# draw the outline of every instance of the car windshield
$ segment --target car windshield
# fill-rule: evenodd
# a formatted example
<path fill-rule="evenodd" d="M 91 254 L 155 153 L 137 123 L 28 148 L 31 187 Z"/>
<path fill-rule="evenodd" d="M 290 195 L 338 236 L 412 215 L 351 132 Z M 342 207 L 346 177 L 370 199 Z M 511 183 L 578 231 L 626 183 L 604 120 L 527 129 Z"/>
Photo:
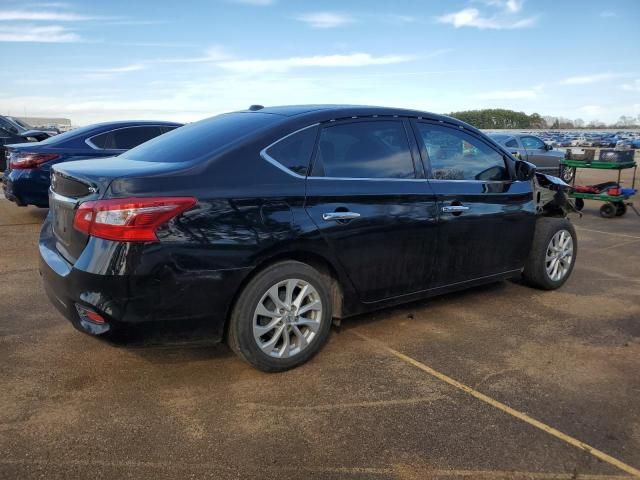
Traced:
<path fill-rule="evenodd" d="M 282 119 L 283 117 L 269 114 L 239 112 L 221 115 L 183 126 L 149 141 L 123 154 L 127 159 L 154 162 L 183 162 L 201 159 L 238 140 L 251 135 L 255 132 Z"/>

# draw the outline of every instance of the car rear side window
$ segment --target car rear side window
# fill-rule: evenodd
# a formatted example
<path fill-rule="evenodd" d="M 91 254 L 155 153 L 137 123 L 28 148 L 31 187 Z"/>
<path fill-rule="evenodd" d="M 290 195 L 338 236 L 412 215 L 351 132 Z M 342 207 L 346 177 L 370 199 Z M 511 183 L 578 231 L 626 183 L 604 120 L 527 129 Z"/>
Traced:
<path fill-rule="evenodd" d="M 229 145 L 246 137 L 253 136 L 258 130 L 284 121 L 285 117 L 257 112 L 238 112 L 221 115 L 183 126 L 149 141 L 123 154 L 127 159 L 152 162 L 181 162 L 194 161 L 208 158 L 216 152 Z"/>
<path fill-rule="evenodd" d="M 496 151 L 480 140 L 462 131 L 437 125 L 418 123 L 418 130 L 431 166 L 431 174 L 434 179 L 443 180 L 467 180 L 490 181 L 501 181 L 510 179 L 503 155 Z"/>
<path fill-rule="evenodd" d="M 268 157 L 296 174 L 303 176 L 307 175 L 311 158 L 317 135 L 318 127 L 314 126 L 294 133 L 280 140 L 268 148 L 265 152 Z"/>
<path fill-rule="evenodd" d="M 415 178 L 415 172 L 405 129 L 401 121 L 381 120 L 372 121 L 354 122 L 326 127 L 322 129 L 318 144 L 318 149 L 313 168 L 312 176 L 348 178 Z"/>
<path fill-rule="evenodd" d="M 513 139 L 509 139 L 504 145 L 510 148 L 518 148 L 518 145 L 516 140 L 512 138 Z"/>

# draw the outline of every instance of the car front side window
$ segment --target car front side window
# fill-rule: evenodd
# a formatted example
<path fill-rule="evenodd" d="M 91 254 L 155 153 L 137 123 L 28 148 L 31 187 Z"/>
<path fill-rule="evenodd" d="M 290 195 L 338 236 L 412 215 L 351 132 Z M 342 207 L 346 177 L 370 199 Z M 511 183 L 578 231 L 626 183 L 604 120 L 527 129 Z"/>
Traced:
<path fill-rule="evenodd" d="M 432 178 L 439 180 L 505 181 L 511 179 L 503 155 L 476 138 L 462 131 L 438 125 L 423 123 L 417 123 L 418 133 L 424 145 L 424 150 L 431 166 Z"/>
<path fill-rule="evenodd" d="M 531 137 L 530 136 L 526 137 L 522 137 L 521 140 L 524 146 L 527 150 L 544 149 L 545 145 L 543 141 L 535 137 Z"/>
<path fill-rule="evenodd" d="M 415 178 L 415 171 L 406 132 L 402 122 L 395 120 L 359 121 L 329 126 L 322 129 L 319 139 L 317 152 L 313 167 L 312 176 L 340 178 L 386 179 L 410 179 Z"/>

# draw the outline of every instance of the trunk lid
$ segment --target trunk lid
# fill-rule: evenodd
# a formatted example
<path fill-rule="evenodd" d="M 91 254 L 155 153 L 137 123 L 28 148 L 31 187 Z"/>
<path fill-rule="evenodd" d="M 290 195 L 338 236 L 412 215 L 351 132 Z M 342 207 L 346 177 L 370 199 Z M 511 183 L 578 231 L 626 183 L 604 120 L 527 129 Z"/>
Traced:
<path fill-rule="evenodd" d="M 113 180 L 125 177 L 138 177 L 159 176 L 184 167 L 184 165 L 130 160 L 119 157 L 105 159 L 83 160 L 57 164 L 52 167 L 51 178 L 51 186 L 49 198 L 51 220 L 57 251 L 72 265 L 82 253 L 89 239 L 87 235 L 75 229 L 73 223 L 77 207 L 84 202 L 103 198 Z"/>

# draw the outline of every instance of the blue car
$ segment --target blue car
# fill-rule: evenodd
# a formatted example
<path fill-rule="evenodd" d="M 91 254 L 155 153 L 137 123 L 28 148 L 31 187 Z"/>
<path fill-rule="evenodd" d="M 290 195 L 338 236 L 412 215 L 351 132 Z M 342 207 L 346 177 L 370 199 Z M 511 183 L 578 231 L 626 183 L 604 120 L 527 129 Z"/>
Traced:
<path fill-rule="evenodd" d="M 171 122 L 147 121 L 123 121 L 96 124 L 76 129 L 47 139 L 37 143 L 21 143 L 6 146 L 7 168 L 2 178 L 5 197 L 20 206 L 33 205 L 40 207 L 49 207 L 48 190 L 50 186 L 50 171 L 52 166 L 58 163 L 78 160 L 103 158 L 116 156 L 151 139 L 182 126 L 182 124 Z"/>

